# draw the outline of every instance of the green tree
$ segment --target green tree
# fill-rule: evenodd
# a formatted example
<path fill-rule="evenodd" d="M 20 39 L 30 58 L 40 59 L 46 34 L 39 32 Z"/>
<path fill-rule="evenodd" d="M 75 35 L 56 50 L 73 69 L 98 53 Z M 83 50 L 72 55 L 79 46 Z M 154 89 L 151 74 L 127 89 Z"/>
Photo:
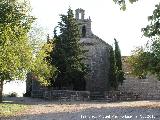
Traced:
<path fill-rule="evenodd" d="M 131 68 L 131 74 L 140 78 L 145 78 L 147 74 L 149 71 L 149 67 L 151 66 L 152 62 L 151 63 L 152 54 L 149 52 L 145 52 L 144 48 L 142 47 L 137 47 L 133 52 L 131 56 L 128 58 L 127 62 L 130 64 Z"/>
<path fill-rule="evenodd" d="M 118 83 L 116 77 L 115 63 L 115 57 L 113 48 L 111 46 L 110 51 L 110 64 L 109 77 L 109 83 L 111 87 L 111 88 L 116 90 L 118 86 Z"/>
<path fill-rule="evenodd" d="M 135 62 L 139 63 L 133 67 L 138 66 L 140 66 L 139 67 L 144 64 L 148 64 L 147 72 L 149 72 L 153 74 L 157 75 L 157 76 L 160 81 L 160 62 L 159 64 L 160 58 L 160 52 L 159 54 L 160 48 L 160 26 L 159 28 L 160 24 L 160 3 L 159 3 L 155 5 L 155 8 L 152 15 L 148 17 L 149 24 L 144 28 L 142 28 L 143 35 L 146 37 L 148 37 L 152 39 L 148 42 L 149 44 L 149 46 L 147 46 L 148 51 L 146 53 L 145 51 L 141 53 L 138 52 L 138 57 L 136 52 L 135 55 L 136 53 L 135 57 L 134 55 L 130 58 L 133 60 L 133 64 Z M 121 6 L 121 9 L 125 10 L 126 8 L 126 2 L 127 0 L 113 0 L 113 1 Z M 145 59 L 145 61 L 143 60 L 143 62 L 139 62 L 136 60 L 137 59 Z M 139 0 L 129 0 L 132 3 L 137 1 Z M 135 59 L 132 58 L 135 58 L 133 57 L 137 58 Z M 140 73 L 140 72 L 141 71 L 137 72 Z M 139 69 L 140 71 L 140 68 Z M 141 72 L 142 74 L 142 71 Z"/>
<path fill-rule="evenodd" d="M 160 17 L 160 3 L 156 5 L 155 6 L 155 10 L 153 11 L 153 15 L 152 15 L 148 17 L 149 25 L 148 25 L 144 28 L 142 28 L 142 30 L 144 34 L 144 36 L 151 38 L 155 37 L 159 37 L 160 35 L 160 26 L 159 28 L 160 24 L 160 19 L 159 21 Z"/>
<path fill-rule="evenodd" d="M 20 2 L 16 0 L 1 0 L 0 3 L 0 55 L 0 102 L 2 102 L 2 96 L 4 79 L 5 80 L 25 79 L 24 78 L 26 74 L 26 73 L 32 71 L 38 78 L 46 83 L 44 77 L 41 77 L 45 74 L 49 75 L 50 71 L 48 73 L 48 66 L 44 66 L 49 64 L 44 62 L 41 66 L 37 64 L 43 63 L 39 61 L 43 60 L 41 56 L 46 56 L 46 52 L 42 52 L 45 50 L 40 50 L 36 52 L 39 54 L 33 54 L 34 49 L 29 42 L 28 36 L 28 32 L 30 31 L 31 26 L 35 19 L 34 17 L 30 15 L 30 8 L 28 5 L 28 3 L 20 1 Z M 42 66 L 45 68 L 43 72 Z M 38 68 L 41 67 L 41 69 Z"/>
<path fill-rule="evenodd" d="M 160 59 L 160 26 L 159 28 L 160 24 L 160 3 L 156 5 L 155 6 L 155 10 L 154 10 L 152 15 L 148 17 L 149 24 L 144 28 L 142 28 L 143 33 L 145 37 L 147 37 L 151 39 L 149 42 L 149 46 L 147 46 L 151 55 L 153 56 L 147 60 L 151 62 L 148 69 L 151 73 L 156 75 L 160 81 L 160 61 L 159 63 Z"/>
<path fill-rule="evenodd" d="M 53 47 L 52 43 L 47 43 L 45 44 L 41 44 L 43 45 L 39 46 L 39 50 L 37 50 L 36 54 L 35 52 L 35 57 L 33 59 L 32 66 L 33 66 L 30 71 L 33 75 L 35 78 L 35 79 L 39 80 L 41 84 L 45 86 L 49 86 L 51 84 L 50 77 L 53 76 L 51 77 L 56 77 L 56 70 L 57 70 L 54 65 L 53 66 L 49 60 L 48 62 L 48 57 L 50 57 L 50 54 L 49 54 L 52 50 L 52 45 Z"/>
<path fill-rule="evenodd" d="M 25 71 L 30 68 L 30 62 L 32 58 L 31 54 L 32 52 L 32 50 L 27 42 L 27 34 L 29 30 L 34 19 L 32 16 L 28 15 L 27 11 L 28 9 L 24 7 L 27 4 L 23 3 L 18 3 L 17 1 L 5 0 L 1 0 L 0 3 L 0 10 L 1 8 L 0 15 L 0 83 L 0 101 L 2 101 L 2 97 L 3 85 L 4 80 L 10 80 L 24 76 Z"/>
<path fill-rule="evenodd" d="M 115 64 L 116 74 L 116 78 L 119 84 L 120 82 L 122 85 L 124 78 L 125 80 L 124 76 L 124 73 L 122 69 L 122 64 L 121 57 L 121 53 L 118 43 L 116 39 L 114 39 L 115 43 Z"/>
<path fill-rule="evenodd" d="M 79 28 L 77 23 L 74 17 L 73 12 L 69 7 L 67 14 L 68 15 L 61 15 L 61 22 L 58 23 L 58 27 L 56 27 L 60 29 L 60 34 L 58 35 L 56 34 L 56 30 L 53 32 L 55 33 L 53 42 L 55 46 L 54 50 L 53 48 L 53 53 L 51 53 L 52 57 L 52 64 L 53 64 L 57 67 L 58 71 L 58 74 L 54 84 L 61 89 L 61 87 L 70 87 L 72 86 L 74 90 L 84 90 L 85 88 L 85 76 L 87 73 L 86 65 L 83 62 L 84 58 L 83 56 L 84 52 L 82 49 L 82 47 L 79 42 L 80 40 Z"/>

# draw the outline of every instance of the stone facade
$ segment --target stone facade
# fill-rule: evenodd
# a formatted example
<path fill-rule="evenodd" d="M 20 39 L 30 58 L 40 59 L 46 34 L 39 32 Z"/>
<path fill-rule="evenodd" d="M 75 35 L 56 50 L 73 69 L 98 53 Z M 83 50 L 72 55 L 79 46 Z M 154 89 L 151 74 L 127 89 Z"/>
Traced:
<path fill-rule="evenodd" d="M 91 26 L 91 18 L 85 19 L 84 13 L 85 15 L 85 11 L 82 9 L 76 9 L 75 14 L 75 18 L 77 21 L 79 25 L 80 34 L 82 35 L 80 41 L 81 45 L 82 45 L 84 50 L 88 50 L 87 51 L 85 54 L 86 59 L 84 61 L 89 67 L 89 71 L 90 71 L 86 78 L 86 91 L 88 91 L 92 93 L 95 92 L 97 92 L 104 95 L 104 91 L 105 91 L 109 90 L 108 79 L 109 79 L 108 75 L 109 71 L 109 51 L 111 46 L 98 37 L 92 33 Z M 35 94 L 37 97 L 42 95 L 41 92 L 42 94 L 43 89 L 41 87 L 38 82 L 32 80 L 32 87 L 28 86 L 27 88 L 31 88 L 32 90 L 31 96 L 32 94 L 33 98 Z M 41 93 L 37 94 L 39 90 Z"/>
<path fill-rule="evenodd" d="M 91 21 L 90 17 L 87 19 L 85 19 L 85 11 L 82 9 L 76 9 L 75 13 L 76 11 L 75 17 L 79 25 L 80 32 L 82 36 L 80 42 L 83 46 L 83 49 L 87 50 L 89 52 L 86 52 L 86 58 L 85 62 L 89 67 L 90 71 L 87 77 L 86 84 L 86 90 L 92 92 L 97 92 L 97 91 L 103 94 L 105 90 L 106 91 L 109 90 L 108 80 L 109 68 L 109 63 L 110 65 L 109 58 L 109 51 L 111 46 L 105 42 L 97 36 L 92 33 L 91 26 Z"/>
<path fill-rule="evenodd" d="M 87 59 L 85 61 L 86 63 L 89 67 L 90 71 L 88 75 L 88 79 L 86 81 L 86 90 L 93 92 L 96 91 L 100 91 L 102 92 L 108 90 L 109 87 L 108 84 L 109 64 L 109 45 L 108 45 L 102 41 L 98 37 L 94 36 L 91 38 L 81 38 L 81 42 L 86 50 L 88 50 L 87 54 L 86 52 L 86 57 Z"/>

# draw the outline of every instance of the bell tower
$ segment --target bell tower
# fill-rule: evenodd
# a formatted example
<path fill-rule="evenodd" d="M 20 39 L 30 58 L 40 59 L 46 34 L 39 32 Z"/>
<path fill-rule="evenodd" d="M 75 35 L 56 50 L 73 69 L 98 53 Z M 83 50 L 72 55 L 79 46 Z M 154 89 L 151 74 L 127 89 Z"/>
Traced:
<path fill-rule="evenodd" d="M 79 8 L 75 10 L 75 18 L 77 21 L 79 25 L 80 33 L 82 38 L 87 38 L 91 37 L 92 33 L 91 28 L 91 21 L 90 17 L 87 19 L 85 19 L 85 10 L 84 10 L 80 8 Z"/>
<path fill-rule="evenodd" d="M 84 20 L 85 10 L 81 9 L 76 9 L 76 16 L 75 16 L 77 20 L 79 19 Z"/>

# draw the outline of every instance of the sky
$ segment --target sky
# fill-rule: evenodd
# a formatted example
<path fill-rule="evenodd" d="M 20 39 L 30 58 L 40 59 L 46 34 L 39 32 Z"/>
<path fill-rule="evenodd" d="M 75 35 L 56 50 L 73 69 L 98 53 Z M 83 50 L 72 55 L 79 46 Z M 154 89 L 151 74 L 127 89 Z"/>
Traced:
<path fill-rule="evenodd" d="M 3 94 L 9 95 L 9 94 L 13 93 L 17 93 L 18 97 L 22 97 L 25 92 L 26 94 L 26 82 L 24 81 L 19 80 L 15 80 L 15 81 L 6 82 L 3 87 Z"/>
<path fill-rule="evenodd" d="M 45 31 L 46 35 L 48 33 L 51 37 L 53 34 L 53 30 L 54 28 L 60 20 L 59 14 L 66 14 L 69 7 L 73 10 L 78 9 L 76 8 L 81 8 L 85 10 L 85 18 L 86 18 L 90 17 L 92 21 L 92 32 L 96 35 L 98 36 L 106 42 L 113 46 L 114 44 L 114 38 L 116 38 L 119 43 L 120 49 L 121 49 L 121 53 L 123 56 L 130 55 L 132 50 L 133 50 L 138 46 L 145 45 L 147 42 L 148 38 L 142 37 L 143 35 L 141 31 L 141 28 L 145 27 L 148 23 L 147 17 L 152 14 L 155 4 L 158 4 L 159 0 L 140 0 L 132 5 L 133 4 L 128 4 L 127 9 L 126 11 L 122 11 L 119 6 L 113 3 L 113 0 L 30 0 L 31 5 L 32 9 L 32 15 L 34 15 L 37 19 L 37 24 L 42 27 Z"/>

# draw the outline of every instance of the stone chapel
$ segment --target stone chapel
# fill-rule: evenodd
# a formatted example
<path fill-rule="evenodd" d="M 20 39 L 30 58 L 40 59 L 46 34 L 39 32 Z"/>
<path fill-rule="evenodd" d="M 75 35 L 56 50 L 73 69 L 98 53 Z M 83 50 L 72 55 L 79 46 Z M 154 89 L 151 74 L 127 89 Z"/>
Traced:
<path fill-rule="evenodd" d="M 79 27 L 81 35 L 82 35 L 80 40 L 81 44 L 83 44 L 85 50 L 88 50 L 88 52 L 86 52 L 86 58 L 88 58 L 84 61 L 89 65 L 90 73 L 88 74 L 88 78 L 86 81 L 86 90 L 92 92 L 97 92 L 95 91 L 102 92 L 107 91 L 109 88 L 109 83 L 108 85 L 109 78 L 108 73 L 109 75 L 109 63 L 110 65 L 109 56 L 110 58 L 109 51 L 111 47 L 111 46 L 97 36 L 92 33 L 91 26 L 91 21 L 90 17 L 87 19 L 85 19 L 85 10 L 84 10 L 80 8 L 75 10 L 75 17 L 78 23 L 79 23 Z"/>
<path fill-rule="evenodd" d="M 86 50 L 89 51 L 85 53 L 86 58 L 88 58 L 84 61 L 89 67 L 90 71 L 88 75 L 87 74 L 86 85 L 86 91 L 87 91 L 91 92 L 89 93 L 98 92 L 103 94 L 105 91 L 109 90 L 109 68 L 110 64 L 109 57 L 110 57 L 109 53 L 111 46 L 97 36 L 92 33 L 91 26 L 91 21 L 90 16 L 87 20 L 85 17 L 85 10 L 79 8 L 75 10 L 75 18 L 77 21 L 79 25 L 79 28 L 81 35 L 80 43 L 82 44 L 84 48 L 82 48 Z M 40 88 L 38 83 L 32 80 L 32 84 L 31 82 L 25 82 L 28 84 L 26 89 L 28 92 L 31 86 L 32 87 L 31 90 L 32 90 L 31 92 L 39 90 Z M 28 79 L 30 78 L 29 76 Z M 31 83 L 29 84 L 27 83 Z"/>

